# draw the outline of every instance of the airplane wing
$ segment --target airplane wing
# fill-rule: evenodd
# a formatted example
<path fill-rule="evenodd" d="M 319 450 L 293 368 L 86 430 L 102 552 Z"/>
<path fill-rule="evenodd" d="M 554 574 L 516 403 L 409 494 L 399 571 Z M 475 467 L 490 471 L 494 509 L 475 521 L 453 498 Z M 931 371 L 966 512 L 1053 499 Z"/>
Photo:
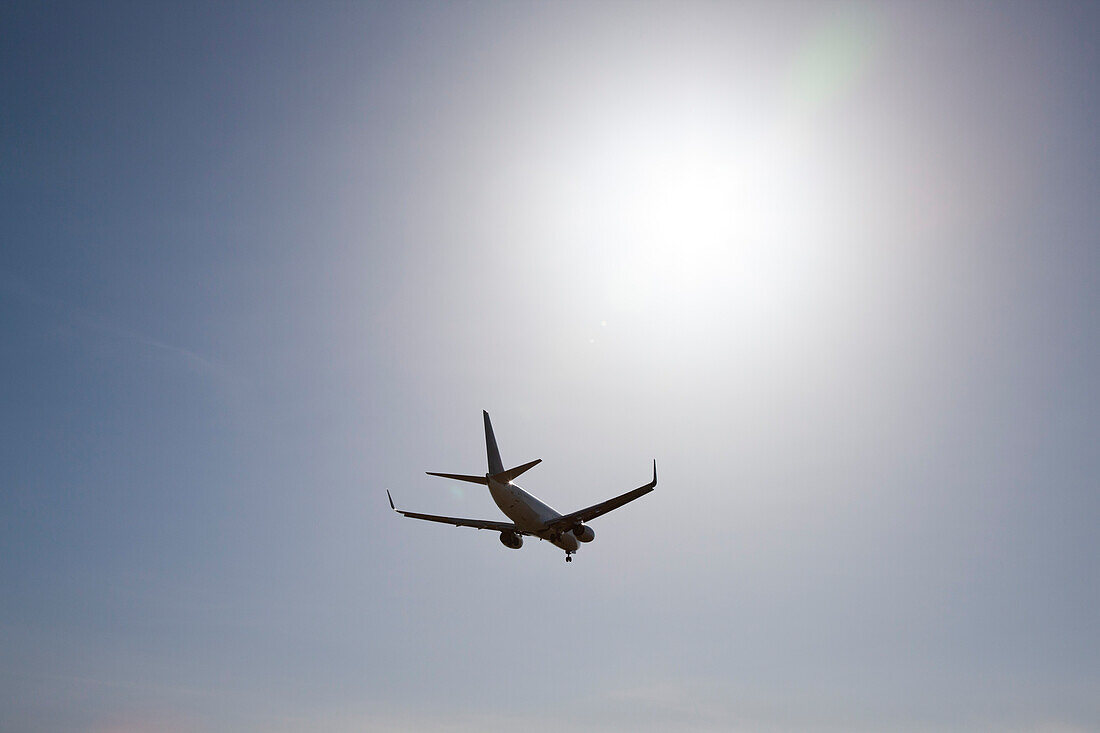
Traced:
<path fill-rule="evenodd" d="M 654 459 L 653 470 L 653 478 L 650 483 L 616 497 L 578 511 L 567 514 L 548 523 L 547 528 L 554 532 L 564 532 L 576 526 L 609 512 L 654 490 L 657 483 L 657 473 Z"/>
<path fill-rule="evenodd" d="M 502 532 L 506 531 L 518 534 L 531 534 L 520 529 L 510 522 L 459 518 L 425 514 L 410 512 L 396 509 L 388 490 L 387 494 L 391 508 L 396 512 L 406 517 L 449 524 L 459 527 L 470 527 L 478 529 L 485 529 Z"/>

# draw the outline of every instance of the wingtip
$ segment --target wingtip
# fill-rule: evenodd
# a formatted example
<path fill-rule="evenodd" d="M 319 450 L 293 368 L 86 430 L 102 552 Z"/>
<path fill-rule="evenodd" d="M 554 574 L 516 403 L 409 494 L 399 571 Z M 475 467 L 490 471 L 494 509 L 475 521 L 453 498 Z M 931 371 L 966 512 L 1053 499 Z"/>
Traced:
<path fill-rule="evenodd" d="M 657 475 L 656 462 L 654 458 L 653 461 L 653 486 L 655 487 L 657 484 Z"/>
<path fill-rule="evenodd" d="M 387 489 L 386 493 L 391 507 L 395 512 L 397 510 L 396 509 L 392 500 L 392 496 L 390 495 L 390 491 Z"/>

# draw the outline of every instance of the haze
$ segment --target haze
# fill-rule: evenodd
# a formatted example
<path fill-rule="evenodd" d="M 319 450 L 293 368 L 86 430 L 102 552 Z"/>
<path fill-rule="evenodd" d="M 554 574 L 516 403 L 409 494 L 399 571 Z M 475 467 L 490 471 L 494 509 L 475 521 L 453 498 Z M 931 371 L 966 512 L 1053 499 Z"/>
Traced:
<path fill-rule="evenodd" d="M 1070 731 L 1100 730 L 1100 248 L 1097 5 L 1044 3 L 285 3 L 7 3 L 0 26 L 0 729 L 7 731 Z M 657 491 L 592 523 L 598 537 L 569 565 L 543 542 L 508 551 L 493 534 L 403 520 L 390 511 L 384 490 L 409 511 L 503 519 L 482 490 L 423 475 L 484 471 L 481 410 L 490 411 L 506 466 L 542 458 L 521 485 L 562 512 L 586 506 L 645 483 L 657 458 Z"/>

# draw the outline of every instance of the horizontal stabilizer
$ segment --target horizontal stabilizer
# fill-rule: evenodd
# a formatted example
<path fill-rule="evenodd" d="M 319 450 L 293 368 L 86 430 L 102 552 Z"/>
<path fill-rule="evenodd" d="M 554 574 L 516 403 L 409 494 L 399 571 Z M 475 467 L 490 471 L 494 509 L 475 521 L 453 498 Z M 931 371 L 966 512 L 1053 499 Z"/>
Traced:
<path fill-rule="evenodd" d="M 452 479 L 470 482 L 484 485 L 488 485 L 488 478 L 485 476 L 464 475 L 432 472 L 426 472 L 428 475 Z"/>
<path fill-rule="evenodd" d="M 493 475 L 492 478 L 501 483 L 508 483 L 516 478 L 531 468 L 541 463 L 542 459 L 537 459 L 530 462 Z"/>

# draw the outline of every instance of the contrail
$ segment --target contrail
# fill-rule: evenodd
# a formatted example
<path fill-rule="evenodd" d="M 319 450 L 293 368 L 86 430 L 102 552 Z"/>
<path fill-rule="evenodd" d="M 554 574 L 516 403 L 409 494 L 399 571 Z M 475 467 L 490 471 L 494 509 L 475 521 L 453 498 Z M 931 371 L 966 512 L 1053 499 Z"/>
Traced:
<path fill-rule="evenodd" d="M 232 379 L 231 375 L 225 366 L 186 348 L 152 338 L 56 298 L 45 296 L 4 272 L 0 278 L 0 290 L 24 302 L 52 312 L 60 319 L 65 320 L 86 331 L 104 334 L 116 338 L 134 342 L 178 357 L 188 366 L 197 371 L 208 373 L 223 379 Z"/>

